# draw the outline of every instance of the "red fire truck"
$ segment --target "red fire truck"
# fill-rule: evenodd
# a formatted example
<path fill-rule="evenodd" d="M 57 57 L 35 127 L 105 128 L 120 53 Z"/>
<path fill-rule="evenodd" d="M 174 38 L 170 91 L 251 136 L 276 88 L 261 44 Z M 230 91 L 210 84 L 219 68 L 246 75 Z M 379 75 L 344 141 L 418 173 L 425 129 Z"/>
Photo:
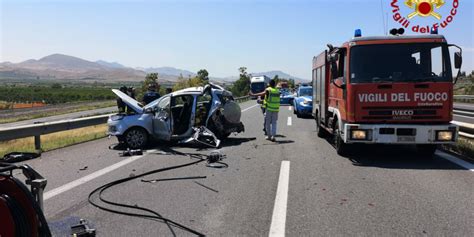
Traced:
<path fill-rule="evenodd" d="M 389 144 L 416 144 L 418 152 L 422 155 L 431 157 L 439 144 L 455 143 L 457 137 L 458 127 L 451 123 L 453 104 L 453 81 L 449 49 L 452 45 L 460 50 L 454 54 L 454 67 L 460 71 L 462 60 L 462 50 L 458 46 L 448 44 L 444 36 L 436 34 L 409 36 L 394 35 L 375 37 L 362 37 L 358 29 L 355 37 L 340 47 L 328 46 L 328 50 L 313 58 L 312 81 L 314 90 L 313 99 L 313 115 L 316 121 L 317 133 L 319 137 L 332 136 L 338 154 L 343 155 L 356 143 Z"/>

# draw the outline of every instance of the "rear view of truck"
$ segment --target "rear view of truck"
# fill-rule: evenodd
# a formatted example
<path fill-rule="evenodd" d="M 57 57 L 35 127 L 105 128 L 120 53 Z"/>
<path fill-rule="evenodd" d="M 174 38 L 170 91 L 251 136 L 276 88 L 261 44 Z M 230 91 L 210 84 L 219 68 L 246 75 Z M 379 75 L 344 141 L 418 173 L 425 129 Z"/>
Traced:
<path fill-rule="evenodd" d="M 250 82 L 250 91 L 254 94 L 260 93 L 264 91 L 268 85 L 270 81 L 270 78 L 264 75 L 262 76 L 257 76 L 251 77 Z M 256 97 L 255 96 L 251 96 L 252 99 L 256 99 Z"/>
<path fill-rule="evenodd" d="M 319 136 L 332 135 L 338 154 L 345 154 L 354 143 L 398 144 L 415 144 L 422 155 L 431 157 L 439 144 L 455 143 L 457 136 L 457 126 L 451 123 L 453 104 L 453 80 L 449 50 L 450 46 L 442 35 L 432 34 L 433 35 L 406 36 L 357 37 L 339 47 L 328 45 L 329 49 L 313 59 L 313 114 L 315 118 Z M 455 68 L 460 69 L 462 62 L 461 52 L 455 52 Z"/>

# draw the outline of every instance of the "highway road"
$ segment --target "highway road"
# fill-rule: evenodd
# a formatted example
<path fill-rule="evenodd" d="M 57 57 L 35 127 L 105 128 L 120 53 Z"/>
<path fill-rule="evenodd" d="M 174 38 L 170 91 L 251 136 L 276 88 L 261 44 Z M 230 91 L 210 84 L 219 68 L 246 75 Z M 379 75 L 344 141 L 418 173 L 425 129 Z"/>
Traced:
<path fill-rule="evenodd" d="M 27 125 L 29 125 L 37 123 L 50 122 L 63 120 L 79 118 L 102 114 L 112 113 L 117 111 L 117 106 L 114 106 L 110 107 L 83 111 L 65 114 L 46 117 L 28 120 L 26 120 L 10 123 L 0 124 L 0 128 L 6 128 Z"/>
<path fill-rule="evenodd" d="M 104 197 L 116 201 L 151 209 L 163 216 L 208 236 L 267 236 L 271 233 L 295 236 L 474 236 L 474 167 L 459 166 L 445 159 L 446 155 L 439 152 L 434 160 L 425 160 L 409 154 L 413 151 L 411 147 L 361 147 L 357 153 L 348 158 L 338 156 L 329 142 L 316 136 L 314 119 L 297 119 L 289 107 L 283 107 L 279 115 L 277 143 L 265 141 L 262 131 L 262 115 L 254 100 L 241 104 L 246 132 L 230 138 L 224 142 L 221 152 L 227 156 L 224 162 L 228 164 L 228 168 L 211 168 L 202 163 L 174 170 L 142 177 L 114 187 L 104 192 Z M 175 152 L 209 154 L 213 149 L 199 149 L 160 143 L 150 148 L 144 155 L 128 158 L 119 156 L 120 151 L 107 149 L 116 139 L 102 139 L 44 153 L 42 158 L 26 162 L 48 179 L 45 195 L 45 213 L 50 225 L 57 235 L 80 218 L 87 219 L 100 236 L 194 236 L 191 232 L 155 220 L 126 216 L 107 212 L 94 207 L 87 201 L 88 194 L 97 187 L 118 179 L 137 175 L 155 169 L 188 163 L 196 160 Z M 204 179 L 177 180 L 148 183 L 140 180 L 192 177 L 205 175 Z"/>

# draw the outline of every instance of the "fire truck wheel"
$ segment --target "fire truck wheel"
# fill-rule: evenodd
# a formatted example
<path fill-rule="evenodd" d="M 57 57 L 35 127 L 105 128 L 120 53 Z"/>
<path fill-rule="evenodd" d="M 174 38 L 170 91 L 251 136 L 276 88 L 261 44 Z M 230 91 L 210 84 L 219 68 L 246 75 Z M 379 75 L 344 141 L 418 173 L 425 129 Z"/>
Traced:
<path fill-rule="evenodd" d="M 326 133 L 324 129 L 322 128 L 321 127 L 320 120 L 317 114 L 315 119 L 316 121 L 316 126 L 317 136 L 321 138 L 325 138 L 327 134 Z"/>
<path fill-rule="evenodd" d="M 339 127 L 339 125 L 337 121 L 334 122 L 336 123 L 335 127 L 333 135 L 334 135 L 334 144 L 338 155 L 343 156 L 347 155 L 348 154 L 349 146 L 348 144 L 344 143 L 343 138 L 342 140 L 341 133 Z"/>
<path fill-rule="evenodd" d="M 429 159 L 434 157 L 434 154 L 437 148 L 437 145 L 425 144 L 421 145 L 417 145 L 417 152 L 421 158 L 427 158 Z"/>

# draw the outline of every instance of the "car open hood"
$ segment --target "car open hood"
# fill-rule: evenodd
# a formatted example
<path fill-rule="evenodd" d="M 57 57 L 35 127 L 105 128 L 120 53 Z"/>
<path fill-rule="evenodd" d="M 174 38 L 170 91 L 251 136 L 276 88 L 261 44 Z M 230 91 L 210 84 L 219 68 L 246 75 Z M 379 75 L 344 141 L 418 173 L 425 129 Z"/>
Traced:
<path fill-rule="evenodd" d="M 143 114 L 143 109 L 138 102 L 134 99 L 130 97 L 126 94 L 116 89 L 112 89 L 112 90 L 122 101 L 136 112 L 141 114 L 142 112 Z"/>

